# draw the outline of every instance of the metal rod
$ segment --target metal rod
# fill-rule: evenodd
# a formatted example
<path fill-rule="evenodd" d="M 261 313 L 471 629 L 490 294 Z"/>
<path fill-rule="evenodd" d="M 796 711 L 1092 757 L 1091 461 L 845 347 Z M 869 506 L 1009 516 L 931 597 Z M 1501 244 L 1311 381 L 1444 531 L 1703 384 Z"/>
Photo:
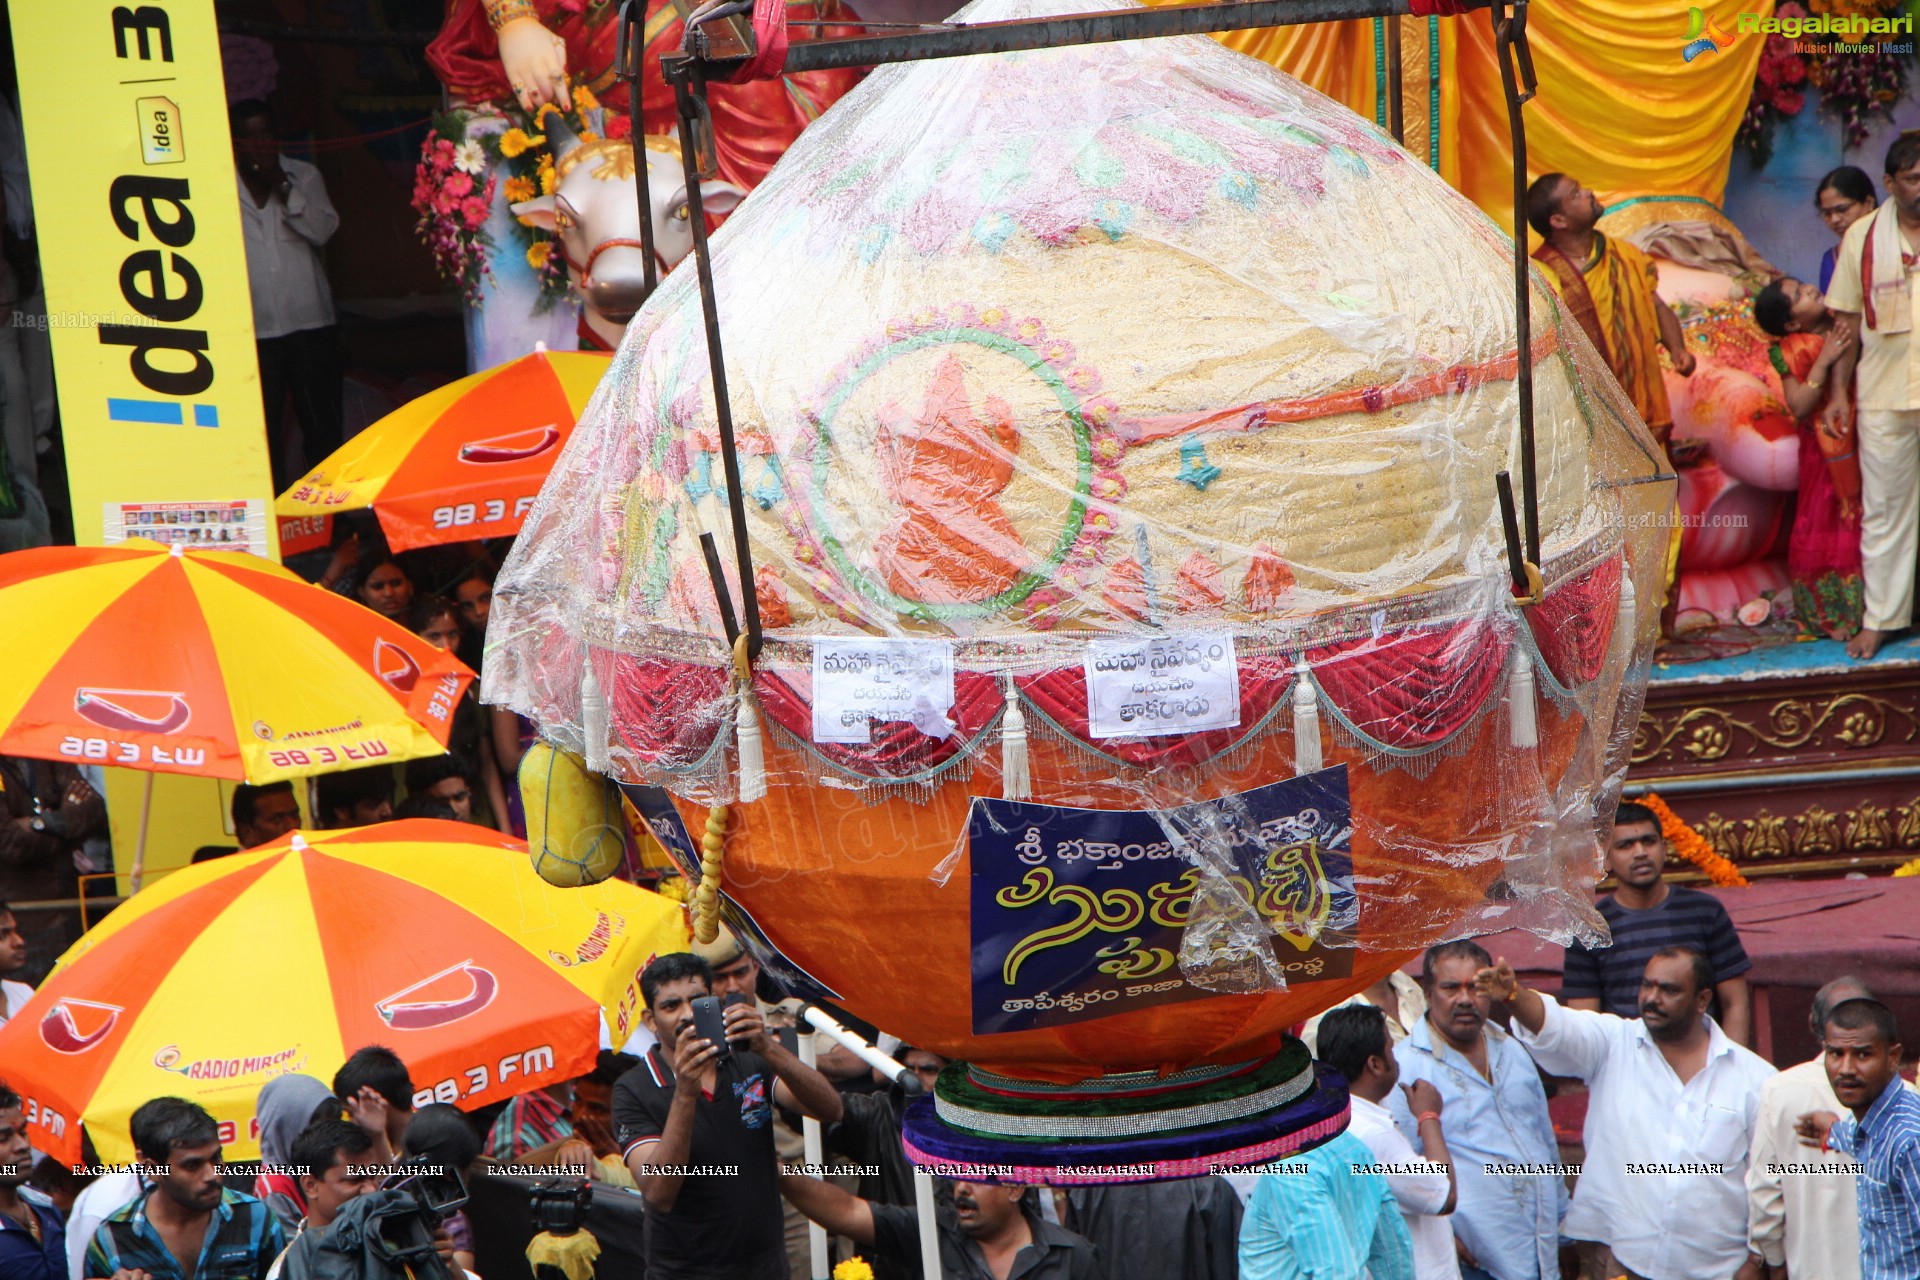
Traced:
<path fill-rule="evenodd" d="M 1525 200 L 1528 183 L 1523 105 L 1533 88 L 1529 82 L 1523 97 L 1518 62 L 1531 82 L 1531 62 L 1525 51 L 1525 26 L 1528 0 L 1515 0 L 1508 15 L 1507 0 L 1497 0 L 1491 10 L 1512 146 L 1515 317 L 1518 358 L 1516 385 L 1520 433 L 1521 499 L 1527 562 L 1537 566 L 1541 560 L 1537 485 L 1534 386 L 1531 352 L 1530 287 Z"/>
<path fill-rule="evenodd" d="M 709 244 L 702 205 L 696 127 L 698 108 L 696 95 L 704 96 L 705 84 L 696 73 L 692 85 L 684 78 L 674 81 L 677 111 L 680 122 L 688 217 L 703 312 L 729 510 L 742 595 L 743 632 L 747 637 L 749 658 L 757 657 L 761 644 L 761 626 L 748 533 L 746 511 L 727 381 Z"/>
<path fill-rule="evenodd" d="M 1397 16 L 1409 13 L 1409 0 L 1233 0 L 1227 3 L 1205 3 L 970 24 L 910 34 L 843 37 L 791 43 L 782 73 L 790 75 L 808 71 L 1171 36 Z M 689 45 L 699 61 L 733 62 L 748 54 L 727 34 L 711 42 L 703 26 Z M 662 58 L 668 80 L 688 73 Z M 1472 0 L 1472 7 L 1483 7 L 1492 0 Z M 724 59 L 716 53 L 716 45 L 727 50 Z"/>
<path fill-rule="evenodd" d="M 618 22 L 615 70 L 628 86 L 630 109 L 637 112 L 642 99 L 641 71 L 644 61 L 644 26 L 646 0 L 623 0 Z M 635 136 L 630 140 L 634 151 L 637 201 L 644 261 L 642 304 L 658 286 L 657 254 L 646 147 L 643 137 Z"/>
<path fill-rule="evenodd" d="M 717 602 L 730 651 L 739 635 L 739 627 L 713 533 L 707 530 L 699 535 L 699 541 Z"/>
<path fill-rule="evenodd" d="M 1385 50 L 1388 129 L 1395 142 L 1405 146 L 1405 136 L 1402 29 L 1398 16 L 1381 20 L 1385 23 Z"/>
<path fill-rule="evenodd" d="M 940 1254 L 940 1239 L 936 1222 L 933 1176 L 916 1166 L 913 1173 L 916 1213 L 918 1223 L 921 1261 L 921 1274 L 925 1277 L 943 1276 Z"/>
<path fill-rule="evenodd" d="M 1515 596 L 1527 596 L 1532 591 L 1526 569 L 1527 562 L 1521 542 L 1510 476 L 1506 470 L 1496 473 L 1495 480 L 1510 574 Z"/>

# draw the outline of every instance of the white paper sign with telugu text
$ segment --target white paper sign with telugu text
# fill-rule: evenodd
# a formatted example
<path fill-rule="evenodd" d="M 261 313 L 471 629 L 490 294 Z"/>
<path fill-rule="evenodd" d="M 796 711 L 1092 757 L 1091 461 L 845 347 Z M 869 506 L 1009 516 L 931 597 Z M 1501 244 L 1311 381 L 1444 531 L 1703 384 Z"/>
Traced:
<path fill-rule="evenodd" d="M 945 740 L 956 728 L 949 717 L 954 701 L 953 649 L 947 641 L 857 638 L 817 638 L 813 643 L 812 738 L 819 743 L 864 744 L 871 742 L 871 722 L 907 722 L 933 738 Z"/>
<path fill-rule="evenodd" d="M 1091 641 L 1084 659 L 1089 708 L 1090 735 L 1096 738 L 1126 738 L 1174 735 L 1233 727 L 1241 723 L 1237 661 L 1232 634 L 1221 631 L 1154 638 Z"/>

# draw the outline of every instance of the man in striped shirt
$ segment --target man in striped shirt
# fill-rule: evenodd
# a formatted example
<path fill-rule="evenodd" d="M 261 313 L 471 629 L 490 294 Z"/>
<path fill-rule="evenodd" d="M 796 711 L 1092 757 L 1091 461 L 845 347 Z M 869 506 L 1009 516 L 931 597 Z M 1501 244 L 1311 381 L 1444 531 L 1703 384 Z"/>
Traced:
<path fill-rule="evenodd" d="M 130 1118 L 130 1132 L 140 1161 L 152 1170 L 153 1189 L 108 1216 L 97 1229 L 87 1251 L 82 1275 L 90 1280 L 262 1280 L 286 1244 L 279 1223 L 267 1205 L 254 1197 L 224 1189 L 220 1180 L 222 1150 L 215 1121 L 203 1108 L 182 1098 L 161 1098 L 144 1103 Z"/>
<path fill-rule="evenodd" d="M 1560 1000 L 1567 1008 L 1606 1012 L 1631 1020 L 1640 1014 L 1640 985 L 1648 960 L 1659 951 L 1678 946 L 1695 948 L 1707 957 L 1712 973 L 1714 1000 L 1708 1009 L 1728 1039 L 1742 1046 L 1749 1045 L 1751 1024 L 1750 994 L 1745 976 L 1751 965 L 1725 907 L 1710 894 L 1666 883 L 1663 877 L 1668 851 L 1657 816 L 1643 805 L 1627 802 L 1617 807 L 1606 862 L 1616 882 L 1616 891 L 1596 904 L 1612 934 L 1611 945 L 1591 949 L 1578 944 L 1566 947 Z"/>
<path fill-rule="evenodd" d="M 1836 1005 L 1825 1020 L 1825 1068 L 1836 1095 L 1851 1114 L 1839 1117 L 1820 1111 L 1803 1117 L 1799 1130 L 1804 1141 L 1854 1157 L 1861 1167 L 1856 1175 L 1862 1280 L 1909 1280 L 1920 1275 L 1920 1096 L 1902 1086 L 1899 1073 L 1903 1053 L 1892 1012 L 1878 1000 L 1852 999 Z"/>

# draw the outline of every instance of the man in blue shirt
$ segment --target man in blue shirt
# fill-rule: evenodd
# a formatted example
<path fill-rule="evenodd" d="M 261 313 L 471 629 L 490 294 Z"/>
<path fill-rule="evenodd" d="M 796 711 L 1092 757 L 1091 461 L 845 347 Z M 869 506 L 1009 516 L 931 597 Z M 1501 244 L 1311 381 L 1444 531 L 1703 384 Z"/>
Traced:
<path fill-rule="evenodd" d="M 1258 1181 L 1242 1222 L 1239 1251 L 1241 1280 L 1415 1280 L 1412 1239 L 1386 1178 L 1373 1170 L 1374 1156 L 1368 1147 L 1350 1132 L 1343 1132 L 1321 1146 L 1270 1165 Z"/>
<path fill-rule="evenodd" d="M 1460 940 L 1431 948 L 1423 959 L 1421 981 L 1428 1000 L 1427 1012 L 1396 1050 L 1403 1085 L 1425 1080 L 1439 1089 L 1444 1105 L 1446 1139 L 1455 1174 L 1458 1200 L 1451 1220 L 1466 1280 L 1558 1280 L 1560 1225 L 1569 1200 L 1544 1088 L 1530 1056 L 1513 1038 L 1489 1022 L 1490 998 L 1476 988 L 1475 974 L 1492 960 L 1478 943 Z M 1387 1104 L 1401 1128 L 1418 1147 L 1418 1124 L 1397 1090 Z"/>
<path fill-rule="evenodd" d="M 1907 1280 L 1920 1275 L 1920 1096 L 1903 1087 L 1899 1074 L 1903 1053 L 1892 1011 L 1875 999 L 1851 999 L 1836 1005 L 1827 1017 L 1824 1033 L 1824 1063 L 1835 1094 L 1851 1114 L 1840 1118 L 1821 1111 L 1802 1117 L 1798 1130 L 1806 1141 L 1853 1157 L 1862 1167 L 1856 1175 L 1861 1249 L 1860 1280 Z"/>
<path fill-rule="evenodd" d="M 83 1280 L 263 1280 L 286 1244 L 278 1221 L 264 1201 L 222 1188 L 221 1149 L 216 1122 L 202 1107 L 181 1098 L 159 1098 L 143 1104 L 131 1116 L 130 1131 L 139 1161 L 146 1166 L 152 1190 L 106 1217 L 96 1231 L 86 1255 Z"/>
<path fill-rule="evenodd" d="M 21 1097 L 0 1083 L 0 1280 L 65 1280 L 65 1235 L 62 1217 L 45 1196 L 23 1185 L 31 1171 L 32 1152 L 26 1129 Z"/>

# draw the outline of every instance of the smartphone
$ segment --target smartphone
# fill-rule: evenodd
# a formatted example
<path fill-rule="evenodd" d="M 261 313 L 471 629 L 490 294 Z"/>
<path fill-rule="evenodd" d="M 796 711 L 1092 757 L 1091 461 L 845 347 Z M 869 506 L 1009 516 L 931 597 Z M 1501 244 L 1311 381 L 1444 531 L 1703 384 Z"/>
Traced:
<path fill-rule="evenodd" d="M 723 1012 L 724 1006 L 720 1000 L 710 995 L 693 999 L 690 1003 L 693 1016 L 693 1034 L 698 1038 L 706 1040 L 719 1048 L 722 1060 L 731 1055 L 732 1048 L 727 1038 Z"/>
<path fill-rule="evenodd" d="M 720 1001 L 723 1018 L 726 1010 L 736 1006 L 749 1003 L 748 996 L 738 992 L 731 992 Z M 748 1043 L 745 1039 L 729 1040 L 730 1051 L 737 1053 L 745 1051 Z"/>

